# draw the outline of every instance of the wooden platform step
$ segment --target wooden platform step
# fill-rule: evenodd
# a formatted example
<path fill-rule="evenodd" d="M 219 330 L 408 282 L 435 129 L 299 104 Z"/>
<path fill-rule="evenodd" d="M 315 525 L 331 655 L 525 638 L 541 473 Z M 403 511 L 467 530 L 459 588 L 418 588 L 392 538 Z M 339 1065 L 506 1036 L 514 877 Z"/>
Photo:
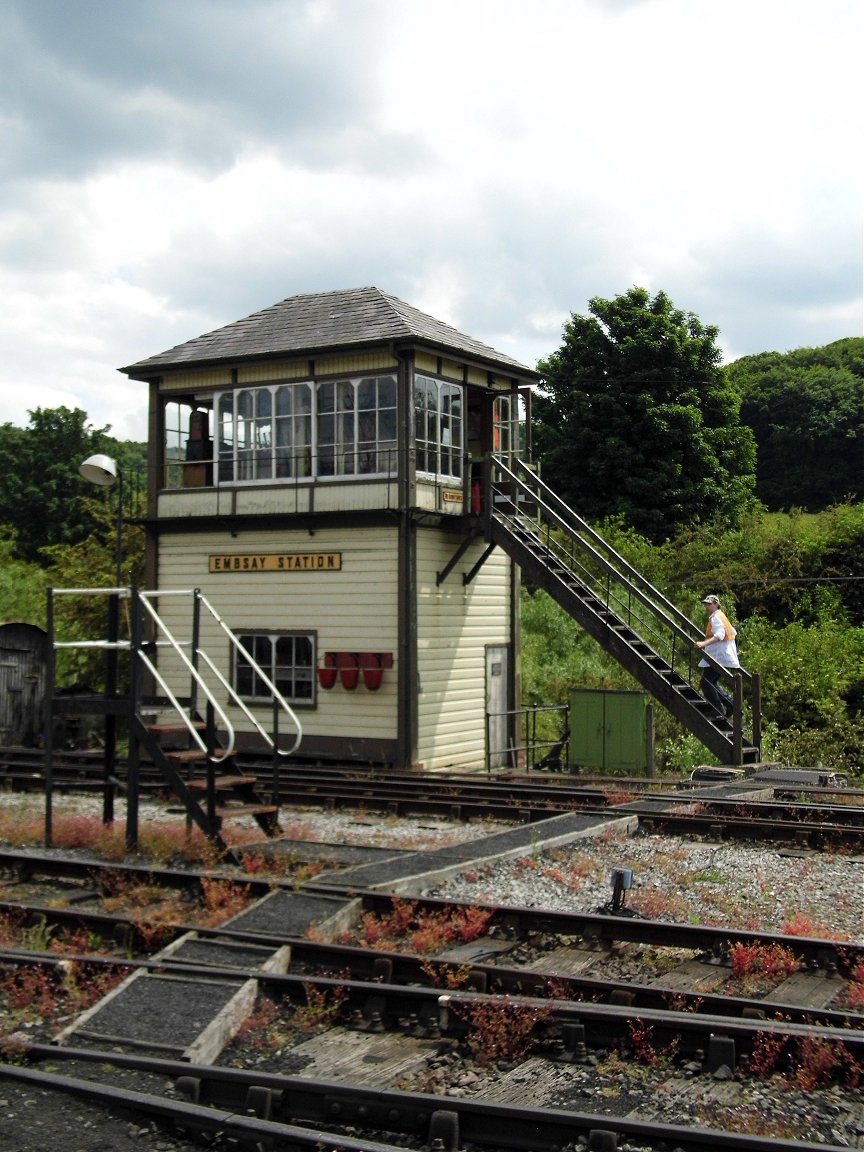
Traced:
<path fill-rule="evenodd" d="M 243 816 L 276 816 L 280 810 L 276 805 L 236 804 L 216 808 L 216 815 L 220 820 L 235 818 Z"/>
<path fill-rule="evenodd" d="M 257 783 L 257 778 L 253 776 L 215 776 L 214 781 L 215 788 L 222 791 L 235 788 L 250 787 Z M 191 791 L 205 791 L 208 785 L 206 779 L 197 778 L 187 782 L 187 788 Z"/>
<path fill-rule="evenodd" d="M 202 731 L 206 729 L 206 723 L 202 720 L 191 720 L 188 724 L 178 720 L 179 721 L 172 721 L 149 723 L 146 726 L 149 731 L 157 735 L 183 732 L 187 732 L 191 729 Z"/>
<path fill-rule="evenodd" d="M 206 761 L 207 757 L 206 753 L 197 748 L 191 749 L 180 749 L 176 750 L 164 749 L 163 753 L 166 759 L 176 762 L 189 763 L 197 761 Z M 217 763 L 223 759 L 229 759 L 232 753 L 227 756 L 217 758 Z"/>

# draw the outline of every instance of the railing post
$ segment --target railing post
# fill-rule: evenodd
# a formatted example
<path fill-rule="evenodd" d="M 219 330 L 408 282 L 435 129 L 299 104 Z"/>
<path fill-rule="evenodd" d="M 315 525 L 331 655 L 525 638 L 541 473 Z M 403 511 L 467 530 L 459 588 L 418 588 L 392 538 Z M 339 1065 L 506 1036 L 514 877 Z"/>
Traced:
<path fill-rule="evenodd" d="M 484 459 L 482 483 L 483 493 L 483 505 L 482 509 L 485 537 L 488 541 L 490 534 L 490 526 L 493 514 L 493 490 L 494 482 L 493 471 L 495 464 L 493 454 L 487 453 Z"/>
<path fill-rule="evenodd" d="M 44 715 L 44 744 L 45 752 L 44 763 L 45 797 L 44 840 L 46 849 L 52 847 L 53 831 L 53 761 L 54 739 L 54 698 L 56 687 L 56 655 L 54 645 L 54 627 L 53 588 L 47 588 L 46 618 L 47 638 L 47 657 Z"/>
<path fill-rule="evenodd" d="M 120 592 L 115 590 L 108 598 L 107 613 L 107 631 L 108 647 L 105 660 L 105 696 L 112 701 L 117 697 L 119 677 L 119 664 L 117 644 L 119 640 Z M 117 715 L 109 709 L 105 718 L 105 742 L 103 752 L 103 805 L 102 820 L 105 825 L 112 824 L 114 819 L 114 786 L 112 782 L 115 772 L 117 737 Z"/>
<path fill-rule="evenodd" d="M 130 625 L 130 651 L 128 717 L 127 723 L 129 744 L 127 761 L 126 800 L 127 805 L 126 824 L 126 850 L 133 853 L 138 851 L 140 780 L 139 774 L 140 760 L 140 743 L 135 727 L 138 716 L 141 699 L 142 672 L 140 658 L 140 653 L 143 642 L 143 625 L 140 599 L 137 587 L 132 587 L 131 592 Z"/>
<path fill-rule="evenodd" d="M 270 802 L 275 805 L 279 803 L 280 783 L 279 728 L 279 706 L 274 696 L 272 703 L 272 734 L 273 744 L 271 762 L 272 760 L 272 785 Z"/>
<path fill-rule="evenodd" d="M 752 742 L 758 753 L 759 759 L 762 759 L 761 701 L 761 675 L 755 672 L 752 676 L 751 704 L 752 724 Z"/>
<path fill-rule="evenodd" d="M 733 759 L 734 766 L 740 766 L 743 762 L 743 717 L 742 713 L 743 699 L 743 684 L 740 672 L 732 672 L 732 679 L 733 700 L 732 729 Z"/>
<path fill-rule="evenodd" d="M 193 613 L 190 661 L 194 670 L 198 672 L 199 662 L 200 628 L 200 589 L 196 588 L 193 591 Z M 195 716 L 198 705 L 198 689 L 197 678 L 192 676 L 190 686 L 190 718 Z"/>
<path fill-rule="evenodd" d="M 211 837 L 219 831 L 216 810 L 215 766 L 214 759 L 216 744 L 215 713 L 212 701 L 208 700 L 206 710 L 206 740 L 207 748 L 206 771 L 206 809 L 209 834 Z"/>

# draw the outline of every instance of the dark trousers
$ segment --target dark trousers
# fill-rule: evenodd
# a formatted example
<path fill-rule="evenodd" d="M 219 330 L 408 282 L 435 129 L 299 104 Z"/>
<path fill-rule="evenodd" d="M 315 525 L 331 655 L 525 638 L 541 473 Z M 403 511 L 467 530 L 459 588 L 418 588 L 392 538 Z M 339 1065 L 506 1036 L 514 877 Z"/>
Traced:
<path fill-rule="evenodd" d="M 730 714 L 733 708 L 733 698 L 723 689 L 719 687 L 718 680 L 721 672 L 717 667 L 709 666 L 702 670 L 700 686 L 705 699 L 720 713 Z"/>

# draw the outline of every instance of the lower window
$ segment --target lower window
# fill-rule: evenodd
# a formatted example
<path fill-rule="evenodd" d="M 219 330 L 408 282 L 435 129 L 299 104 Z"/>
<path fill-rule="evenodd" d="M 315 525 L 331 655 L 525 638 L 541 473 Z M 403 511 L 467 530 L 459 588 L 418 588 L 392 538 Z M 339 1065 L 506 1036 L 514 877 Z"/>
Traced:
<path fill-rule="evenodd" d="M 315 638 L 314 634 L 286 632 L 274 633 L 257 632 L 238 635 L 237 639 L 251 660 L 241 651 L 237 651 L 234 670 L 234 689 L 243 698 L 271 700 L 270 691 L 253 665 L 252 660 L 275 685 L 280 694 L 289 702 L 312 703 L 314 695 L 316 658 L 315 651 Z"/>

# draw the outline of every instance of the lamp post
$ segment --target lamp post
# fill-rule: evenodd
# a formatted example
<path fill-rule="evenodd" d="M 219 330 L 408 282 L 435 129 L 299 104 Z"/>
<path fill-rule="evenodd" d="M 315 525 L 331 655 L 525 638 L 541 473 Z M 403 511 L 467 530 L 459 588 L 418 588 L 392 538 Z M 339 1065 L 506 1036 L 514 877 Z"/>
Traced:
<path fill-rule="evenodd" d="M 122 586 L 122 531 L 123 491 L 122 472 L 114 459 L 104 454 L 96 454 L 87 458 L 79 467 L 79 472 L 86 480 L 100 487 L 112 487 L 116 482 L 118 490 L 115 547 L 115 583 L 118 588 Z"/>
<path fill-rule="evenodd" d="M 116 697 L 118 687 L 118 662 L 117 643 L 119 639 L 119 602 L 122 583 L 122 529 L 123 495 L 122 472 L 114 459 L 104 454 L 96 454 L 87 458 L 79 467 L 80 474 L 88 481 L 100 487 L 110 487 L 117 483 L 117 503 L 115 549 L 115 589 L 109 599 L 108 628 L 108 649 L 106 653 L 106 677 L 105 686 L 106 698 Z M 114 818 L 114 806 L 116 739 L 117 716 L 109 707 L 105 719 L 105 733 L 103 775 L 103 823 L 110 824 Z"/>

